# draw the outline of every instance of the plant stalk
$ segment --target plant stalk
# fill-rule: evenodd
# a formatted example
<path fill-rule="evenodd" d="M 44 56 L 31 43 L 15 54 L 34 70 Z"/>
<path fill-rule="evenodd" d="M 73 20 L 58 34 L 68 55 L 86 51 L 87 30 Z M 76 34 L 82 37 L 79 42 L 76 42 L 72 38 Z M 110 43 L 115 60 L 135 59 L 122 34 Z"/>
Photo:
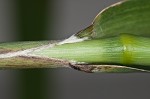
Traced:
<path fill-rule="evenodd" d="M 107 65 L 124 66 L 126 67 L 139 69 L 146 70 L 150 70 L 150 44 L 149 46 L 150 39 L 145 37 L 141 37 L 128 34 L 123 34 L 118 36 L 105 39 L 96 39 L 81 41 L 82 42 L 71 43 L 59 44 L 58 41 L 53 42 L 48 41 L 26 42 L 3 43 L 0 44 L 0 68 L 40 68 L 65 67 L 69 67 L 68 64 L 85 65 L 100 65 L 98 66 Z"/>

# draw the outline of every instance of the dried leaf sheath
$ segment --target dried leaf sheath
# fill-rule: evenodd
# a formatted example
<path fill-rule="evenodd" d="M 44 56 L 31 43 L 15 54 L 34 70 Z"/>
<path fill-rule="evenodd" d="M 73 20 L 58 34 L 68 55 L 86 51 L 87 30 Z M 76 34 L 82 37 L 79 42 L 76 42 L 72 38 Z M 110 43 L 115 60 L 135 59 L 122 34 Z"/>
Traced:
<path fill-rule="evenodd" d="M 46 68 L 62 66 L 63 68 L 67 63 L 67 62 L 60 60 L 56 59 L 52 59 L 43 57 L 38 57 L 34 55 L 33 57 L 33 55 L 29 55 L 29 53 L 35 51 L 47 48 L 50 48 L 55 45 L 56 42 L 59 42 L 57 41 L 33 41 L 35 42 L 29 41 L 25 41 L 27 42 L 17 42 L 5 43 L 1 43 L 0 46 L 0 67 L 3 68 Z"/>

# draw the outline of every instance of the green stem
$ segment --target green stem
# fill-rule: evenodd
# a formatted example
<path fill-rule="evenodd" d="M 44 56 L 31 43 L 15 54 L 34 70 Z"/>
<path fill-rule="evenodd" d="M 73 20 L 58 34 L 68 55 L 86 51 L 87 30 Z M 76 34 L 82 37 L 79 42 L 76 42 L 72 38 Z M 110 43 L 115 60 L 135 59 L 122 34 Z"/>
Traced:
<path fill-rule="evenodd" d="M 150 44 L 149 46 L 150 39 L 148 38 L 135 36 L 131 35 L 124 34 L 117 37 L 115 37 L 104 39 L 87 40 L 87 41 L 77 43 L 65 44 L 60 46 L 52 47 L 54 48 L 45 49 L 41 51 L 35 52 L 33 54 L 51 58 L 51 57 L 61 59 L 69 60 L 81 63 L 94 64 L 98 65 L 102 64 L 106 64 L 106 65 L 110 64 L 121 65 L 132 65 L 133 67 L 138 66 L 144 66 L 141 68 L 146 68 L 145 67 L 150 65 Z"/>
<path fill-rule="evenodd" d="M 81 42 L 65 44 L 61 44 L 61 45 L 57 43 L 49 44 L 49 42 L 48 41 L 38 42 L 31 42 L 11 43 L 13 44 L 7 43 L 1 44 L 1 53 L 4 52 L 2 53 L 4 54 L 0 54 L 0 66 L 2 67 L 23 68 L 45 68 L 61 66 L 62 67 L 69 64 L 69 63 L 76 64 L 81 64 L 86 65 L 84 64 L 93 65 L 112 65 L 125 66 L 133 68 L 148 70 L 150 69 L 149 64 L 150 66 L 150 54 L 149 49 L 150 51 L 150 44 L 149 46 L 150 39 L 145 37 L 140 37 L 132 35 L 126 34 L 122 34 L 122 35 L 105 39 L 98 39 L 86 40 Z"/>

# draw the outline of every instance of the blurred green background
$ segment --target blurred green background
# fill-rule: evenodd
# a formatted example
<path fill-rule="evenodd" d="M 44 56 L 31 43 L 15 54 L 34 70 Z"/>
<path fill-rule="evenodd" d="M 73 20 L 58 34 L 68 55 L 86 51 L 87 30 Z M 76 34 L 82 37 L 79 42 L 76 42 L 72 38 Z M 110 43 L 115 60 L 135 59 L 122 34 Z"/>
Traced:
<path fill-rule="evenodd" d="M 100 99 L 98 98 L 107 99 L 150 99 L 150 96 L 149 92 L 150 90 L 149 86 L 150 80 L 149 74 L 132 73 L 128 74 L 107 74 L 103 73 L 95 74 L 89 74 L 78 71 L 71 69 L 61 68 L 56 69 L 37 69 L 15 70 L 0 70 L 0 99 Z M 58 0 L 0 0 L 0 42 L 17 41 L 26 41 L 41 40 L 62 39 L 66 38 L 91 24 L 93 19 L 98 13 L 101 10 L 109 5 L 121 0 Z"/>

